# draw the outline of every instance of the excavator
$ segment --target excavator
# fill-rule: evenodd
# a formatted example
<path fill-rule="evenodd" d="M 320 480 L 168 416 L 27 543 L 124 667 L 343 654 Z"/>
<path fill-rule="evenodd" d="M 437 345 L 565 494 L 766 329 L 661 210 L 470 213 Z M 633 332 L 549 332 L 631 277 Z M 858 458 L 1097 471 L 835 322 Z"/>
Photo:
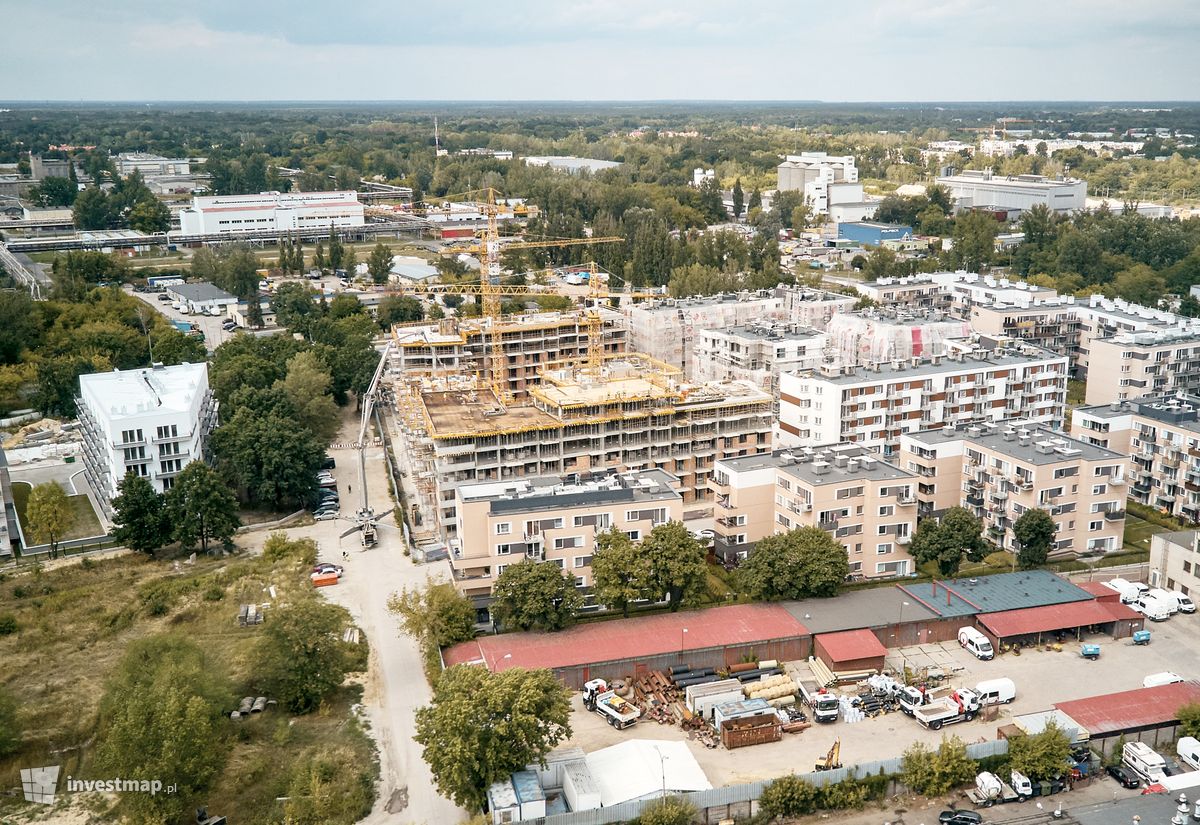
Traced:
<path fill-rule="evenodd" d="M 840 760 L 840 739 L 836 739 L 827 755 L 815 764 L 815 770 L 820 771 L 836 770 L 842 767 Z"/>

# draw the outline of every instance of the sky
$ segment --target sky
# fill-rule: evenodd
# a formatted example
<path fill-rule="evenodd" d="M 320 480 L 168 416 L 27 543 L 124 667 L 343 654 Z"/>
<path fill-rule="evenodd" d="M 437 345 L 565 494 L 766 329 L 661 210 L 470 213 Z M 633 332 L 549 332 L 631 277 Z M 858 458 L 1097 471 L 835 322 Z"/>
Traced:
<path fill-rule="evenodd" d="M 809 100 L 842 101 L 1189 100 L 1200 99 L 1200 1 L 1192 0 L 851 0 L 817 3 L 810 0 L 492 0 L 320 0 L 0 0 L 0 100 Z"/>

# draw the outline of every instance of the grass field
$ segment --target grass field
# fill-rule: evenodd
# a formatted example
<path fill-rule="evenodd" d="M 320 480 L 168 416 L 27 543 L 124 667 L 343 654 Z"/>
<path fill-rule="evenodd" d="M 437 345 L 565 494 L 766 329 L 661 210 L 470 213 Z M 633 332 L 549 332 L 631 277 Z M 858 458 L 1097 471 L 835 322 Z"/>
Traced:
<path fill-rule="evenodd" d="M 67 496 L 75 517 L 72 527 L 60 540 L 86 538 L 103 535 L 104 531 L 88 497 L 82 494 Z M 36 543 L 31 534 L 25 510 L 33 487 L 28 482 L 13 482 L 12 486 L 14 503 L 22 529 L 30 543 Z"/>
<path fill-rule="evenodd" d="M 25 736 L 21 750 L 0 762 L 0 784 L 19 788 L 18 768 L 32 765 L 61 764 L 63 774 L 89 778 L 100 702 L 107 681 L 132 641 L 168 631 L 183 635 L 204 649 L 210 670 L 228 676 L 234 688 L 231 705 L 242 695 L 255 695 L 255 650 L 263 627 L 239 627 L 236 618 L 240 604 L 250 602 L 288 603 L 309 596 L 308 566 L 298 561 L 269 562 L 262 558 L 199 559 L 193 564 L 128 555 L 0 578 L 0 614 L 11 614 L 19 627 L 15 633 L 0 636 L 0 686 L 17 701 Z M 374 749 L 353 709 L 361 700 L 362 686 L 348 682 L 316 712 L 296 717 L 277 707 L 243 722 L 229 722 L 232 749 L 223 771 L 200 803 L 241 822 L 272 823 L 285 821 L 283 802 L 297 768 L 319 758 L 327 767 L 326 786 L 331 794 L 369 800 L 377 766 Z M 25 803 L 0 795 L 0 822 L 8 821 Z M 335 817 L 320 820 L 329 825 L 350 825 L 361 813 Z M 116 822 L 110 811 L 94 821 Z M 365 665 L 365 644 L 356 649 Z"/>
<path fill-rule="evenodd" d="M 1127 512 L 1126 517 L 1123 542 L 1125 547 L 1129 549 L 1150 550 L 1151 536 L 1155 534 L 1169 531 L 1165 527 L 1151 523 L 1136 516 L 1132 512 Z"/>

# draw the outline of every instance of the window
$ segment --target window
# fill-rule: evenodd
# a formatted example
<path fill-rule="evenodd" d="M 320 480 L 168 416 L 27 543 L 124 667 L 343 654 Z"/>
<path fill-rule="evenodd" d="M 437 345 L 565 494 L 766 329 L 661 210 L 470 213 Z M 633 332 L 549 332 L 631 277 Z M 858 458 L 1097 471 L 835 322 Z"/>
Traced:
<path fill-rule="evenodd" d="M 548 560 L 548 563 L 555 565 L 561 570 L 565 568 L 565 563 L 564 559 L 558 558 L 560 559 L 554 559 Z"/>
<path fill-rule="evenodd" d="M 878 515 L 881 516 L 892 516 L 894 513 L 894 507 L 890 505 L 879 506 Z"/>
<path fill-rule="evenodd" d="M 1101 484 L 1099 485 L 1094 485 L 1092 489 L 1092 495 L 1102 495 L 1106 493 L 1106 485 Z"/>
<path fill-rule="evenodd" d="M 575 568 L 582 568 L 590 565 L 592 561 L 592 555 L 588 555 L 584 556 L 575 556 L 573 562 Z"/>
<path fill-rule="evenodd" d="M 586 577 L 582 576 L 577 576 L 579 577 L 575 577 L 575 587 L 580 588 L 586 587 Z"/>
<path fill-rule="evenodd" d="M 579 536 L 572 536 L 568 537 L 559 537 L 554 539 L 554 545 L 555 549 L 560 549 L 575 548 L 583 546 L 583 538 Z"/>
<path fill-rule="evenodd" d="M 495 531 L 496 535 L 507 535 L 511 533 L 511 523 L 507 522 L 495 524 Z"/>
<path fill-rule="evenodd" d="M 876 571 L 877 575 L 906 575 L 908 568 L 908 560 L 876 564 Z"/>
<path fill-rule="evenodd" d="M 790 529 L 791 524 L 788 518 L 782 513 L 777 513 L 777 523 L 785 528 Z"/>
<path fill-rule="evenodd" d="M 495 547 L 496 554 L 501 555 L 507 555 L 511 553 L 511 544 L 500 544 Z"/>
<path fill-rule="evenodd" d="M 631 531 L 626 531 L 626 535 L 633 541 L 639 541 L 641 537 L 641 530 L 629 530 Z"/>
<path fill-rule="evenodd" d="M 1192 571 L 1192 566 L 1191 562 L 1185 561 L 1182 564 L 1184 572 L 1190 574 Z"/>
<path fill-rule="evenodd" d="M 1094 532 L 1103 529 L 1103 521 L 1093 521 L 1089 523 L 1089 530 Z"/>
<path fill-rule="evenodd" d="M 496 569 L 496 575 L 498 576 L 504 573 L 508 566 L 509 565 L 498 565 Z"/>
<path fill-rule="evenodd" d="M 882 555 L 891 554 L 894 546 L 890 543 L 881 543 L 877 545 L 877 555 Z"/>

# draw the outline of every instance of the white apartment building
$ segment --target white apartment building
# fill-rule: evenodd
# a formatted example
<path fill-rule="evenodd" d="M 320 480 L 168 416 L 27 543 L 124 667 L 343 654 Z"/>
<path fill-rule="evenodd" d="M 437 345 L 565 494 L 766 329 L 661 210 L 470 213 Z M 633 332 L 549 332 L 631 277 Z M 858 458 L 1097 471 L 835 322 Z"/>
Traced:
<path fill-rule="evenodd" d="M 967 170 L 956 174 L 938 177 L 936 183 L 947 188 L 954 199 L 957 209 L 991 208 L 1026 211 L 1041 203 L 1057 214 L 1067 214 L 1082 210 L 1086 207 L 1087 187 L 1086 181 L 1071 178 L 1051 179 L 1040 175 L 994 176 L 990 170 Z"/>
<path fill-rule="evenodd" d="M 749 381 L 777 398 L 779 377 L 782 373 L 815 369 L 820 365 L 827 339 L 824 333 L 801 325 L 778 322 L 746 325 L 723 329 L 704 329 L 697 333 L 694 380 L 702 382 L 742 380 Z"/>
<path fill-rule="evenodd" d="M 853 156 L 831 156 L 824 152 L 804 152 L 798 155 L 787 155 L 777 168 L 778 191 L 802 191 L 816 214 L 829 215 L 830 203 L 830 186 L 839 183 L 858 184 L 858 173 Z M 856 192 L 852 190 L 844 190 L 834 199 L 835 203 L 861 202 L 865 200 L 860 185 Z"/>
<path fill-rule="evenodd" d="M 123 152 L 112 158 L 118 173 L 121 177 L 125 177 L 137 170 L 144 178 L 168 176 L 190 176 L 190 160 L 186 158 L 167 158 L 153 154 L 137 152 Z"/>
<path fill-rule="evenodd" d="M 972 329 L 967 321 L 953 318 L 937 310 L 913 309 L 884 305 L 880 307 L 838 314 L 831 319 L 826 329 L 830 352 L 842 364 L 861 365 L 922 357 L 947 356 L 955 346 L 953 342 L 972 338 Z"/>
<path fill-rule="evenodd" d="M 83 434 L 83 458 L 86 475 L 106 512 L 111 512 L 111 500 L 117 493 L 117 484 L 130 472 L 148 479 L 157 491 L 164 492 L 172 486 L 174 479 L 187 464 L 204 458 L 208 438 L 217 421 L 217 404 L 209 388 L 207 364 L 186 364 L 81 375 L 77 411 Z"/>
<path fill-rule="evenodd" d="M 191 206 L 180 212 L 181 231 L 185 234 L 204 235 L 224 233 L 307 230 L 359 227 L 364 225 L 364 209 L 355 191 L 285 193 L 267 192 L 254 195 L 195 196 Z"/>
<path fill-rule="evenodd" d="M 1065 407 L 1068 358 L 1033 347 L 1022 346 L 1010 348 L 959 350 L 950 356 L 875 363 L 864 367 L 823 365 L 819 371 L 781 375 L 777 442 L 782 447 L 824 444 L 846 441 L 881 451 L 886 458 L 894 455 L 903 433 L 945 426 L 1022 418 L 1056 428 L 1061 427 Z"/>

